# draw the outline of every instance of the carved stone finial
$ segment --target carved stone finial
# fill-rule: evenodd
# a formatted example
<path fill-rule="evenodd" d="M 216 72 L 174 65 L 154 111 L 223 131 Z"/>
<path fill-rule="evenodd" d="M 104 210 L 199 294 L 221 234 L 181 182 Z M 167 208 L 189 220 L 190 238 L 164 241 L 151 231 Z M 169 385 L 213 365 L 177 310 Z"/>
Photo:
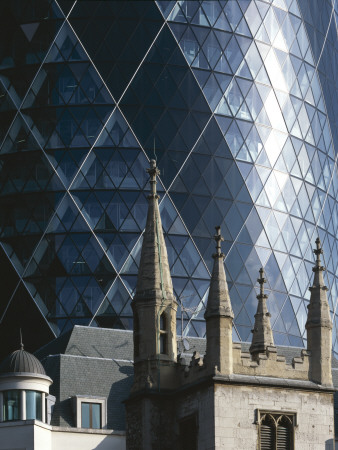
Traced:
<path fill-rule="evenodd" d="M 158 195 L 156 189 L 156 182 L 157 184 L 156 178 L 160 173 L 160 172 L 156 165 L 156 161 L 152 159 L 151 161 L 150 159 L 150 168 L 146 169 L 147 173 L 149 173 L 150 177 L 150 181 L 151 191 L 150 197 L 153 197 L 158 198 Z"/>
<path fill-rule="evenodd" d="M 213 258 L 219 257 L 223 257 L 224 259 L 225 255 L 222 253 L 221 248 L 221 242 L 225 240 L 221 234 L 221 228 L 220 226 L 216 226 L 215 229 L 216 229 L 216 233 L 214 237 L 214 238 L 216 242 L 216 254 L 213 254 Z"/>
<path fill-rule="evenodd" d="M 310 291 L 315 288 L 321 286 L 322 290 L 327 290 L 327 287 L 326 287 L 324 282 L 323 273 L 326 269 L 322 264 L 321 259 L 321 254 L 323 254 L 323 250 L 321 246 L 321 242 L 319 238 L 318 236 L 315 242 L 316 244 L 316 248 L 312 250 L 316 256 L 316 259 L 315 264 L 311 270 L 315 273 L 312 287 L 309 287 Z"/>
<path fill-rule="evenodd" d="M 264 293 L 264 285 L 266 282 L 266 278 L 264 278 L 264 269 L 262 268 L 261 267 L 259 271 L 260 275 L 260 279 L 259 277 L 257 280 L 260 285 L 260 294 L 256 297 L 259 298 L 266 298 L 269 297 L 265 294 Z"/>
<path fill-rule="evenodd" d="M 270 319 L 271 315 L 268 311 L 266 303 L 266 299 L 269 297 L 264 293 L 264 284 L 266 283 L 266 279 L 264 276 L 264 269 L 260 268 L 259 272 L 260 276 L 257 280 L 260 286 L 260 293 L 256 297 L 258 300 L 257 311 L 255 315 L 255 320 L 254 327 L 252 331 L 253 335 L 252 339 L 252 343 L 250 347 L 250 353 L 254 358 L 258 357 L 259 353 L 265 353 L 268 347 L 274 347 L 274 343 L 273 336 Z"/>
<path fill-rule="evenodd" d="M 316 249 L 313 250 L 313 251 L 316 256 L 316 263 L 314 269 L 313 267 L 314 272 L 316 269 L 325 270 L 323 266 L 321 264 L 321 259 L 320 255 L 323 254 L 323 250 L 321 247 L 321 243 L 319 238 L 318 236 L 315 242 L 316 244 Z"/>
<path fill-rule="evenodd" d="M 319 237 L 318 236 L 315 242 L 317 247 L 313 251 L 316 256 L 315 264 L 312 269 L 314 273 L 314 278 L 312 286 L 309 289 L 311 293 L 317 293 L 317 288 L 320 289 L 318 292 L 322 291 L 326 291 L 329 289 L 325 285 L 323 276 L 323 272 L 327 269 L 321 264 L 321 254 L 323 254 L 323 251 Z M 327 302 L 327 299 L 321 298 L 317 296 L 319 301 Z M 311 296 L 311 297 L 316 298 L 316 296 Z M 311 304 L 311 298 L 310 302 Z"/>
<path fill-rule="evenodd" d="M 216 252 L 212 255 L 214 259 L 214 263 L 210 286 L 208 300 L 205 315 L 206 319 L 212 316 L 224 316 L 233 318 L 233 316 L 226 278 L 223 261 L 225 257 L 221 250 L 221 243 L 224 239 L 221 234 L 221 230 L 220 226 L 215 227 L 216 231 L 214 238 L 216 242 Z"/>

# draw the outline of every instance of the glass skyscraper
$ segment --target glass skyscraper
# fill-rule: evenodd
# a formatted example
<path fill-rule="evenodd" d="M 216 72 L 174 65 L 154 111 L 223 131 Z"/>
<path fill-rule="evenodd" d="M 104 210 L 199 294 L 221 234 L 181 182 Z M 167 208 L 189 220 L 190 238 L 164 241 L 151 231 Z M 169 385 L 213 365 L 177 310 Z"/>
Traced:
<path fill-rule="evenodd" d="M 276 345 L 306 345 L 305 324 L 313 262 L 312 248 L 316 237 L 321 237 L 327 271 L 325 277 L 333 320 L 333 350 L 338 353 L 336 306 L 338 301 L 337 48 L 337 5 L 328 0 L 128 1 L 14 0 L 0 4 L 0 190 L 0 225 L 2 292 L 0 307 L 1 326 L 13 327 L 30 320 L 34 310 L 34 331 L 40 326 L 49 329 L 49 338 L 65 332 L 75 324 L 132 329 L 131 298 L 134 292 L 147 206 L 147 159 L 156 158 L 160 171 L 161 211 L 175 291 L 179 302 L 178 333 L 203 337 L 205 332 L 204 311 L 209 286 L 214 227 L 221 224 L 228 282 L 235 316 L 234 337 L 242 341 L 250 340 L 256 306 L 258 268 L 265 267 L 269 307 Z"/>

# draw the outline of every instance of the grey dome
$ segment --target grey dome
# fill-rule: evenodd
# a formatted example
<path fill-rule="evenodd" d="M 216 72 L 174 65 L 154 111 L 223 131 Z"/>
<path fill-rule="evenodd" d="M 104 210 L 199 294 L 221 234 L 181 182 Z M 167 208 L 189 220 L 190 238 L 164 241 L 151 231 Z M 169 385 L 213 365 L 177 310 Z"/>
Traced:
<path fill-rule="evenodd" d="M 4 359 L 0 366 L 0 374 L 11 373 L 24 373 L 22 372 L 46 375 L 44 368 L 39 360 L 35 356 L 28 352 L 22 349 L 21 349 L 12 353 Z"/>

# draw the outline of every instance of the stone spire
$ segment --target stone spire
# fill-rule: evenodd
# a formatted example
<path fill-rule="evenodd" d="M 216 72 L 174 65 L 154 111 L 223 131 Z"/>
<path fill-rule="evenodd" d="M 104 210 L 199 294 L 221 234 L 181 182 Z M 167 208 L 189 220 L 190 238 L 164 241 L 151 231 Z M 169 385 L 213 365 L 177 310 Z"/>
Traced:
<path fill-rule="evenodd" d="M 253 357 L 255 357 L 260 353 L 265 353 L 268 347 L 274 347 L 274 343 L 272 330 L 270 320 L 271 315 L 267 309 L 266 301 L 268 297 L 264 292 L 264 284 L 266 283 L 266 279 L 264 277 L 264 271 L 261 267 L 259 271 L 260 276 L 257 280 L 260 285 L 260 292 L 257 296 L 258 302 L 257 311 L 255 315 L 255 321 L 254 328 L 252 331 L 253 335 L 252 339 L 252 343 L 250 347 L 250 352 Z"/>
<path fill-rule="evenodd" d="M 310 378 L 311 380 L 324 385 L 332 385 L 331 364 L 332 334 L 332 323 L 330 315 L 330 311 L 326 292 L 328 289 L 324 283 L 323 273 L 326 269 L 321 262 L 321 255 L 323 252 L 319 238 L 315 240 L 316 246 L 314 253 L 316 256 L 316 262 L 313 268 L 314 276 L 313 285 L 309 289 L 311 293 L 310 300 L 308 307 L 308 316 L 306 324 L 308 349 L 311 355 L 310 362 Z"/>
<path fill-rule="evenodd" d="M 224 267 L 224 260 L 225 256 L 221 249 L 221 242 L 225 240 L 221 235 L 220 226 L 216 226 L 216 234 L 214 238 L 216 242 L 216 253 L 212 255 L 214 260 L 213 270 L 211 280 L 206 311 L 205 314 L 205 320 L 213 316 L 221 316 L 234 318 L 228 289 Z"/>
<path fill-rule="evenodd" d="M 217 225 L 215 238 L 216 244 L 216 252 L 213 256 L 214 262 L 207 305 L 205 314 L 207 347 L 206 352 L 206 366 L 213 371 L 216 370 L 224 374 L 229 374 L 233 372 L 232 336 L 233 314 L 224 267 L 224 260 L 225 256 L 221 251 L 221 243 L 224 239 L 221 235 L 220 227 Z"/>
<path fill-rule="evenodd" d="M 143 240 L 142 249 L 137 282 L 136 293 L 134 300 L 135 302 L 140 298 L 144 298 L 155 293 L 162 298 L 173 297 L 173 287 L 170 273 L 166 246 L 163 234 L 161 220 L 158 203 L 159 196 L 156 191 L 156 177 L 161 173 L 156 166 L 155 160 L 150 160 L 150 168 L 146 170 L 150 176 L 150 182 L 151 192 L 148 198 L 149 204 L 146 225 Z"/>
<path fill-rule="evenodd" d="M 159 197 L 156 191 L 156 178 L 159 173 L 155 160 L 150 160 L 150 168 L 146 170 L 150 176 L 150 183 L 151 191 L 148 197 L 148 211 L 142 246 L 136 290 L 132 305 L 134 316 L 134 391 L 146 388 L 159 388 L 165 387 L 162 374 L 166 371 L 166 367 L 177 361 L 176 320 L 177 303 L 173 293 L 173 286 L 169 266 L 166 246 L 163 233 L 158 201 Z"/>

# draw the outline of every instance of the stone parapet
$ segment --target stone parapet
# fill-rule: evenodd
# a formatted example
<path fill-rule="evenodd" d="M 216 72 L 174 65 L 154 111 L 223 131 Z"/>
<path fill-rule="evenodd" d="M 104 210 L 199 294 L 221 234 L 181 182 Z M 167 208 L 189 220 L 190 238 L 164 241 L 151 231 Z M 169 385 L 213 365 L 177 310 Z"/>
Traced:
<path fill-rule="evenodd" d="M 300 356 L 293 358 L 292 364 L 287 364 L 284 356 L 277 354 L 276 347 L 267 347 L 266 352 L 265 353 L 261 353 L 253 360 L 251 357 L 250 353 L 242 352 L 240 346 L 234 343 L 233 348 L 234 369 L 233 373 L 237 374 L 283 378 L 303 380 L 309 380 L 309 362 L 310 354 L 306 350 L 302 350 Z"/>
<path fill-rule="evenodd" d="M 260 353 L 257 357 L 253 358 L 249 352 L 242 352 L 241 343 L 233 343 L 233 376 L 242 375 L 256 377 L 265 377 L 283 379 L 307 381 L 311 381 L 309 374 L 310 361 L 311 355 L 309 351 L 301 349 L 300 356 L 294 357 L 291 364 L 287 364 L 285 356 L 277 354 L 276 347 L 272 346 L 267 348 L 265 353 Z M 177 370 L 181 385 L 192 383 L 209 376 L 221 376 L 228 375 L 219 371 L 217 366 L 212 368 L 207 364 L 205 364 L 205 359 L 198 352 L 194 352 L 190 360 L 180 356 L 178 357 Z"/>

